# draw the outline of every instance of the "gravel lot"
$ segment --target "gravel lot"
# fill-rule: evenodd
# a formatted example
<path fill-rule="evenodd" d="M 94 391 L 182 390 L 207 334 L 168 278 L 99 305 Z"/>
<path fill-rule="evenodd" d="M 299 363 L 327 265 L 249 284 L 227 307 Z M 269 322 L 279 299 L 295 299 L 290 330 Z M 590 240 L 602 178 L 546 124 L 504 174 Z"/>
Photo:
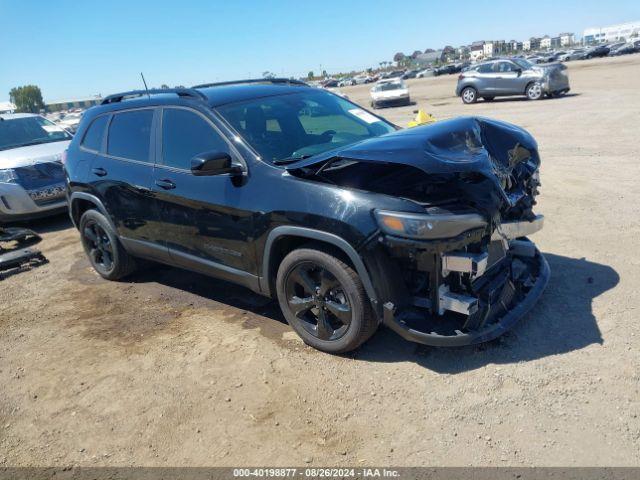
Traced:
<path fill-rule="evenodd" d="M 528 128 L 539 142 L 542 159 L 542 193 L 538 211 L 548 217 L 545 229 L 534 237 L 552 267 L 552 279 L 541 301 L 517 328 L 499 340 L 484 346 L 445 350 L 420 347 L 382 329 L 361 350 L 344 357 L 326 355 L 303 345 L 284 322 L 275 304 L 236 286 L 168 267 L 153 267 L 122 283 L 102 281 L 88 266 L 75 231 L 63 217 L 33 225 L 45 235 L 41 247 L 50 264 L 2 279 L 0 288 L 0 466 L 85 465 L 256 465 L 514 465 L 639 466 L 640 462 L 640 368 L 638 319 L 640 300 L 640 187 L 640 98 L 637 94 L 640 55 L 568 63 L 572 90 L 566 98 L 537 101 L 507 99 L 467 106 L 453 95 L 456 75 L 409 81 L 416 106 L 378 110 L 383 115 L 404 126 L 419 106 L 441 119 L 462 115 L 479 115 L 506 120 Z M 342 89 L 354 100 L 368 107 L 368 85 Z"/>

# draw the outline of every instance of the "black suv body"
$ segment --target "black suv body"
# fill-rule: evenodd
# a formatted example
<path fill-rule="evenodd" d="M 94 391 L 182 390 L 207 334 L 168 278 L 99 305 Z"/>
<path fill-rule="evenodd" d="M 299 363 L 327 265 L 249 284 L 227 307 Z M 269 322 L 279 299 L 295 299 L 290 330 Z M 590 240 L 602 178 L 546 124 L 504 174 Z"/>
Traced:
<path fill-rule="evenodd" d="M 106 279 L 118 279 L 132 272 L 139 257 L 229 280 L 266 296 L 277 297 L 287 321 L 307 343 L 326 352 L 345 352 L 362 344 L 382 322 L 409 340 L 431 345 L 464 345 L 493 339 L 513 325 L 539 298 L 550 274 L 545 259 L 526 236 L 541 228 L 543 219 L 532 212 L 537 192 L 539 159 L 535 140 L 525 130 L 501 122 L 467 117 L 404 130 L 334 94 L 289 80 L 204 85 L 190 89 L 125 93 L 106 98 L 102 105 L 87 111 L 67 154 L 65 165 L 70 213 L 93 267 Z"/>

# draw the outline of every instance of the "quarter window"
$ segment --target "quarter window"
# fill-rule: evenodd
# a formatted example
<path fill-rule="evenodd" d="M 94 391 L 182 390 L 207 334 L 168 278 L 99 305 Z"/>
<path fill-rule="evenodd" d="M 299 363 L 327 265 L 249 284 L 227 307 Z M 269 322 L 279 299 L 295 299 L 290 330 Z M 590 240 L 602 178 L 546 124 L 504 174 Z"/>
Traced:
<path fill-rule="evenodd" d="M 134 160 L 147 162 L 149 159 L 151 128 L 153 116 L 153 110 L 149 109 L 130 111 L 115 114 L 111 122 L 109 129 L 107 153 L 114 156 Z"/>
<path fill-rule="evenodd" d="M 163 164 L 172 167 L 183 169 L 190 169 L 191 159 L 199 153 L 210 152 L 228 152 L 229 148 L 226 142 L 203 117 L 193 112 L 183 109 L 167 108 L 163 110 L 162 125 L 162 152 Z"/>
<path fill-rule="evenodd" d="M 102 148 L 102 144 L 104 136 L 104 133 L 108 118 L 108 115 L 103 115 L 93 120 L 83 139 L 82 144 L 85 148 L 96 151 L 100 151 Z"/>

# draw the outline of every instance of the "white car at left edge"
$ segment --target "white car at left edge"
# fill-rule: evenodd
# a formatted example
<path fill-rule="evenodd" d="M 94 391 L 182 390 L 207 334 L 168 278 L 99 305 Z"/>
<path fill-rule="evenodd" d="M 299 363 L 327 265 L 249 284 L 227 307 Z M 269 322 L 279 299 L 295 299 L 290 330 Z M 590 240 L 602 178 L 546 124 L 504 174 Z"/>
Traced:
<path fill-rule="evenodd" d="M 63 212 L 67 209 L 63 155 L 72 138 L 72 134 L 38 114 L 0 114 L 0 223 L 33 219 Z"/>

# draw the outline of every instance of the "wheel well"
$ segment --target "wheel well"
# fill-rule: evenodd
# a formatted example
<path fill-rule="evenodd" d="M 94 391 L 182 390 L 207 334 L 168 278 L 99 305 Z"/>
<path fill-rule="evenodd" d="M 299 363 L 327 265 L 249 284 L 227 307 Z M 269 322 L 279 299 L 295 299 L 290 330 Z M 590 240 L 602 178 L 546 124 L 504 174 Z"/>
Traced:
<path fill-rule="evenodd" d="M 72 203 L 72 207 L 71 212 L 73 220 L 76 226 L 79 227 L 79 222 L 81 217 L 87 210 L 99 208 L 94 203 L 88 200 L 80 198 L 81 199 L 74 199 Z"/>
<path fill-rule="evenodd" d="M 275 285 L 278 268 L 285 256 L 294 250 L 301 248 L 307 248 L 319 250 L 329 254 L 337 258 L 355 270 L 356 269 L 353 263 L 346 253 L 331 243 L 311 239 L 306 237 L 289 235 L 284 235 L 277 238 L 272 245 L 269 254 L 269 261 L 268 272 L 263 272 L 269 283 L 269 289 L 273 297 L 276 290 Z"/>
<path fill-rule="evenodd" d="M 524 94 L 526 95 L 528 89 L 531 85 L 536 83 L 536 81 L 531 81 L 527 83 L 524 90 Z"/>

